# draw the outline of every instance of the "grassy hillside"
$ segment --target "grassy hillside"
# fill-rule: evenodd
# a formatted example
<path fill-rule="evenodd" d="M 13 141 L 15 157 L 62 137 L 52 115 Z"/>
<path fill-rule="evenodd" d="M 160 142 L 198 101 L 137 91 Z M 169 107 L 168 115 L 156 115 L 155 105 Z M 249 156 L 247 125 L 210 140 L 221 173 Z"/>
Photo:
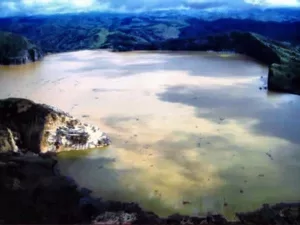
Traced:
<path fill-rule="evenodd" d="M 7 31 L 23 35 L 41 46 L 44 51 L 49 52 L 59 52 L 84 49 L 112 48 L 121 44 L 126 45 L 130 44 L 141 45 L 164 41 L 169 39 L 184 38 L 196 38 L 226 32 L 235 31 L 254 32 L 279 41 L 287 41 L 296 44 L 300 44 L 300 22 L 268 22 L 252 20 L 231 19 L 205 20 L 199 19 L 197 16 L 169 14 L 111 14 L 88 13 L 86 14 L 73 14 L 49 16 L 39 16 L 23 18 L 4 18 L 0 19 L 0 30 Z"/>

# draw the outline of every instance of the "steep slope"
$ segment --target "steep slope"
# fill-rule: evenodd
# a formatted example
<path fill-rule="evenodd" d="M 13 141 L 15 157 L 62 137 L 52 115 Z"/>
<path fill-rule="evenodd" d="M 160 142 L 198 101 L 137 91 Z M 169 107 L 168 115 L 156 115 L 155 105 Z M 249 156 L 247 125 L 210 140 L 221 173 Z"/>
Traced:
<path fill-rule="evenodd" d="M 1 32 L 0 30 L 0 64 L 8 65 L 13 64 L 23 64 L 36 61 L 42 58 L 43 56 L 42 52 L 41 51 L 37 46 L 33 44 L 24 37 L 11 33 L 5 32 Z"/>

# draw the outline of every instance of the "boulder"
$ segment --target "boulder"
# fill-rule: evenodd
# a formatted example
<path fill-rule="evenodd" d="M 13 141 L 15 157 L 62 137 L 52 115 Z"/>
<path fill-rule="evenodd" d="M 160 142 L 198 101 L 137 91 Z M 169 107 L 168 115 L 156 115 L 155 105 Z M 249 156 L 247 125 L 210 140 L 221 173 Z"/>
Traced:
<path fill-rule="evenodd" d="M 55 152 L 73 150 L 82 150 L 103 147 L 109 145 L 110 141 L 106 134 L 101 131 L 98 127 L 83 123 L 67 113 L 53 107 L 43 104 L 38 104 L 26 99 L 14 98 L 0 100 L 0 151 L 7 151 L 8 149 L 15 150 L 20 149 L 37 153 Z"/>
<path fill-rule="evenodd" d="M 7 32 L 1 32 L 0 30 L 0 64 L 6 65 L 17 64 L 23 64 L 40 60 L 43 56 L 43 54 L 40 48 L 30 42 L 29 40 L 22 36 L 15 34 Z"/>

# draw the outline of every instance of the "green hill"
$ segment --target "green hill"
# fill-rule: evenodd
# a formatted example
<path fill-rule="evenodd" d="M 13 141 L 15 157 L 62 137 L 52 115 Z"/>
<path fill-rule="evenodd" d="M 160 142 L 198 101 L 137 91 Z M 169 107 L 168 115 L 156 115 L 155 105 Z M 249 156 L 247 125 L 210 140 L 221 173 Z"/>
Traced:
<path fill-rule="evenodd" d="M 7 32 L 1 32 L 0 30 L 0 64 L 6 65 L 15 64 L 23 64 L 36 61 L 42 58 L 43 56 L 42 52 L 36 45 L 32 44 L 29 40 L 22 36 L 15 34 Z"/>

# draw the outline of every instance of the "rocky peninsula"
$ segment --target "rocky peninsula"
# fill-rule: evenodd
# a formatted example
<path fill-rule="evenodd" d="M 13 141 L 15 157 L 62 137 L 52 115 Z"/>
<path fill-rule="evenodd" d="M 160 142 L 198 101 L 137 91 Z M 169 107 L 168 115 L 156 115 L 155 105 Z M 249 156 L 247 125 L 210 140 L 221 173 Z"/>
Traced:
<path fill-rule="evenodd" d="M 32 43 L 26 38 L 20 35 L 14 34 L 15 33 L 4 32 L 0 31 L 0 64 L 4 65 L 25 64 L 30 62 L 34 62 L 39 60 L 42 59 L 43 55 L 41 49 Z"/>
<path fill-rule="evenodd" d="M 11 150 L 15 152 L 20 151 L 28 151 L 36 153 L 41 153 L 56 152 L 72 150 L 83 150 L 103 147 L 109 145 L 110 141 L 106 134 L 96 127 L 88 124 L 84 124 L 67 113 L 53 107 L 43 104 L 38 104 L 26 99 L 12 98 L 0 100 L 0 151 L 3 152 Z"/>

